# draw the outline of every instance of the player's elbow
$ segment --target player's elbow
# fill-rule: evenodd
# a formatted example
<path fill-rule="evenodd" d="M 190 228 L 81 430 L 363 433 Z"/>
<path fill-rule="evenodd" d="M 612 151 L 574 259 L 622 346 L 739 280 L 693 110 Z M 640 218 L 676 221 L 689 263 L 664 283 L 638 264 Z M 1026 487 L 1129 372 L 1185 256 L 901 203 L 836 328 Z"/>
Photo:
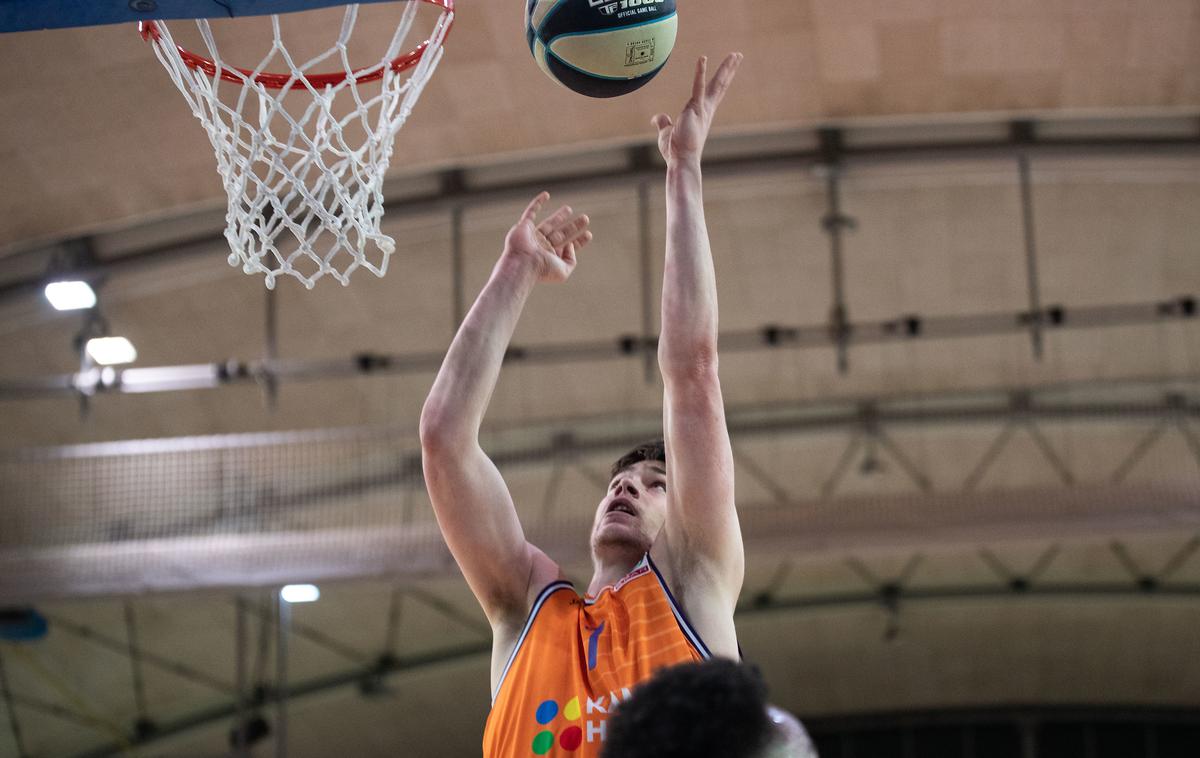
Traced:
<path fill-rule="evenodd" d="M 717 381 L 718 371 L 718 359 L 716 341 L 703 340 L 683 346 L 660 346 L 659 355 L 659 367 L 665 381 L 674 384 L 707 384 Z"/>
<path fill-rule="evenodd" d="M 438 405 L 427 402 L 421 413 L 419 428 L 419 437 L 423 453 L 426 458 L 440 455 L 457 447 L 461 449 L 461 442 L 462 432 L 454 418 Z"/>

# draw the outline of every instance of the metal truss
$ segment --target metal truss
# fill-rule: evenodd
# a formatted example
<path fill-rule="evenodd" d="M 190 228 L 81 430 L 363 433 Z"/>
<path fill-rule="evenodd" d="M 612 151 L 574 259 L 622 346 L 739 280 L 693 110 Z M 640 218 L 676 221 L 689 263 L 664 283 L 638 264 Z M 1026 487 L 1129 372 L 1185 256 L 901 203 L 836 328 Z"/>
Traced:
<path fill-rule="evenodd" d="M 1200 591 L 1200 584 L 1170 583 L 1171 578 L 1200 550 L 1200 534 L 1196 534 L 1167 558 L 1159 569 L 1153 571 L 1135 564 L 1123 540 L 1113 540 L 1110 544 L 1111 553 L 1129 575 L 1129 581 L 1122 583 L 1044 583 L 1040 578 L 1061 553 L 1061 545 L 1054 543 L 1047 545 L 1032 566 L 1022 572 L 1000 558 L 993 548 L 980 548 L 975 555 L 997 576 L 998 585 L 921 588 L 911 586 L 912 577 L 925 558 L 922 552 L 912 552 L 896 576 L 882 578 L 864 560 L 854 556 L 847 557 L 843 563 L 869 587 L 865 592 L 796 597 L 781 596 L 779 590 L 792 566 L 791 558 L 783 560 L 767 586 L 739 608 L 739 612 L 814 610 L 848 605 L 875 604 L 887 612 L 888 620 L 883 635 L 885 641 L 894 640 L 900 633 L 900 605 L 915 602 L 986 599 L 1014 596 L 1065 598 L 1156 596 L 1195 598 Z"/>
<path fill-rule="evenodd" d="M 727 417 L 738 475 L 761 486 L 762 498 L 743 502 L 765 550 L 783 549 L 779 539 L 789 534 L 803 542 L 804 527 L 788 519 L 813 507 L 820 509 L 842 496 L 852 476 L 869 477 L 889 466 L 904 477 L 892 498 L 874 498 L 875 506 L 901 513 L 935 500 L 951 507 L 967 498 L 984 498 L 1001 512 L 1037 519 L 1043 511 L 993 497 L 998 492 L 985 484 L 988 473 L 1020 433 L 1033 441 L 1024 451 L 1040 455 L 1058 482 L 1039 496 L 1069 502 L 1048 492 L 1059 491 L 1076 499 L 1103 494 L 1096 487 L 1111 489 L 1114 509 L 1095 516 L 1111 528 L 1138 509 L 1166 504 L 1168 494 L 1183 512 L 1196 513 L 1192 482 L 1200 480 L 1200 384 L 1193 378 L 1134 382 L 1085 382 L 1019 389 L 869 398 L 848 397 L 817 402 L 730 406 Z M 365 469 L 344 468 L 334 480 L 317 480 L 284 492 L 247 482 L 245 492 L 235 493 L 238 514 L 256 518 L 254 530 L 288 529 L 287 522 L 306 511 L 382 491 L 398 497 L 397 519 L 385 529 L 364 529 L 361 539 L 386 555 L 404 555 L 403 561 L 361 565 L 321 546 L 324 532 L 313 531 L 302 564 L 299 553 L 269 553 L 280 576 L 323 578 L 328 570 L 339 576 L 386 571 L 398 576 L 444 574 L 449 564 L 442 543 L 424 531 L 432 522 L 414 522 L 416 494 L 422 487 L 420 458 L 410 431 L 374 428 L 352 429 L 104 443 L 0 453 L 0 465 L 14 471 L 36 463 L 52 476 L 57 460 L 88 459 L 95 476 L 136 464 L 138 457 L 214 450 L 240 456 L 241 449 L 283 447 L 298 450 L 311 443 L 316 456 L 324 443 L 358 441 L 397 451 Z M 545 476 L 532 504 L 540 503 L 543 547 L 579 548 L 562 535 L 572 514 L 557 512 L 565 474 L 573 470 L 602 489 L 608 478 L 593 462 L 662 433 L 656 413 L 626 418 L 582 418 L 492 430 L 484 435 L 485 446 L 500 469 L 532 468 Z M 0 603 L 27 603 L 46 597 L 98 593 L 115 596 L 152 586 L 164 591 L 231 584 L 221 571 L 195 585 L 159 584 L 167 573 L 149 556 L 142 577 L 104 578 L 106 552 L 72 559 L 59 551 L 1 553 Z M 824 444 L 840 434 L 847 440 L 841 454 L 808 482 L 783 484 L 748 451 L 755 440 L 795 440 L 819 436 Z M 1129 452 L 1117 451 L 1109 470 L 1089 468 L 1083 477 L 1043 431 L 1057 424 L 1116 421 L 1127 430 Z M 956 454 L 961 476 L 940 459 L 937 482 L 916 454 L 908 450 L 901 432 L 917 427 L 954 428 L 996 429 L 993 440 L 977 459 Z M 231 507 L 223 495 L 204 511 L 183 513 L 169 523 L 155 520 L 153 532 L 129 522 L 122 526 L 121 540 L 210 535 Z M 1124 482 L 1145 465 L 1153 449 L 1171 437 L 1185 441 L 1185 459 L 1171 471 L 1171 492 L 1134 494 Z M 131 612 L 125 640 L 64 619 L 62 628 L 114 650 L 139 649 Z M 187 577 L 208 577 L 212 556 L 192 551 L 171 553 L 174 561 L 195 562 Z M 229 561 L 274 549 L 269 542 L 242 541 L 227 548 Z M 457 611 L 416 590 L 403 598 L 454 618 Z M 852 526 L 836 519 L 824 524 L 824 537 L 854 540 Z M 369 654 L 339 647 L 325 645 L 349 662 L 363 663 Z M 144 654 L 130 672 L 135 681 L 141 666 L 164 667 L 152 654 Z M 297 625 L 293 632 L 323 645 L 320 633 Z M 228 691 L 231 685 L 207 678 L 206 687 Z M 238 580 L 244 587 L 267 580 L 247 575 Z M 262 617 L 270 611 L 247 607 L 246 615 Z M 205 679 L 204 673 L 181 670 L 177 674 Z M 1075 529 L 1068 517 L 1057 529 Z M 53 577 L 39 566 L 55 566 Z"/>
<path fill-rule="evenodd" d="M 353 678 L 365 696 L 384 690 L 386 675 L 490 650 L 491 630 L 484 621 L 468 614 L 447 601 L 414 585 L 395 588 L 389 613 L 387 638 L 380 654 L 366 654 L 317 629 L 291 620 L 288 604 L 273 596 L 270 603 L 255 603 L 242 596 L 233 599 L 236 616 L 236 685 L 230 685 L 171 657 L 150 653 L 138 645 L 134 600 L 125 599 L 126 641 L 57 615 L 48 617 L 53 627 L 79 639 L 126 657 L 130 661 L 136 720 L 127 734 L 118 727 L 85 711 L 12 693 L 0 655 L 0 689 L 21 758 L 26 756 L 16 707 L 28 709 L 118 737 L 113 747 L 121 752 L 218 720 L 234 717 L 230 745 L 235 751 L 247 748 L 251 722 L 262 722 L 262 710 L 274 703 L 276 714 L 270 730 L 276 741 L 276 755 L 282 756 L 286 737 L 286 699 L 332 689 L 348 678 L 344 674 L 289 686 L 287 678 L 287 647 L 290 636 L 304 639 L 347 660 L 352 666 Z M 399 601 L 404 597 L 412 597 L 481 638 L 480 643 L 430 655 L 406 658 L 396 655 Z M 142 663 L 234 698 L 233 702 L 175 723 L 152 720 L 144 692 Z M 253 666 L 250 662 L 247 618 L 251 615 L 259 620 L 258 654 Z M 274 679 L 266 677 L 269 654 L 273 645 L 276 654 Z"/>
<path fill-rule="evenodd" d="M 8 717 L 12 738 L 17 749 L 19 758 L 25 758 L 28 754 L 24 746 L 22 732 L 15 708 L 15 704 L 18 700 L 11 690 L 8 680 L 3 655 L 0 653 L 0 694 L 3 698 Z"/>
<path fill-rule="evenodd" d="M 930 493 L 935 490 L 931 479 L 887 430 L 910 426 L 1000 425 L 1000 431 L 964 479 L 958 491 L 972 493 L 1018 431 L 1025 431 L 1064 487 L 1076 486 L 1078 477 L 1042 431 L 1041 425 L 1072 421 L 1149 421 L 1154 424 L 1106 479 L 1120 485 L 1169 430 L 1175 430 L 1187 443 L 1200 475 L 1200 436 L 1195 427 L 1200 418 L 1200 397 L 1170 390 L 1146 394 L 1146 402 L 1071 402 L 1060 399 L 1064 386 L 1014 389 L 989 396 L 986 392 L 958 395 L 959 405 L 948 401 L 952 396 L 923 395 L 934 408 L 918 409 L 912 398 L 873 398 L 822 403 L 764 405 L 729 408 L 727 419 L 737 469 L 759 484 L 777 504 L 795 503 L 805 499 L 781 485 L 740 449 L 740 442 L 762 436 L 815 434 L 844 431 L 850 435 L 845 448 L 819 488 L 819 500 L 835 498 L 839 486 L 855 465 L 861 475 L 871 475 L 893 461 L 919 492 Z M 493 450 L 493 456 L 505 465 L 534 464 L 556 461 L 543 498 L 548 516 L 566 460 L 578 464 L 579 455 L 629 447 L 656 433 L 656 427 L 634 428 L 619 436 L 592 435 L 586 422 L 574 422 L 573 431 L 559 430 L 549 434 L 549 445 L 534 444 L 522 450 Z M 595 472 L 584 472 L 590 478 L 606 484 Z"/>
<path fill-rule="evenodd" d="M 1029 436 L 1032 446 L 1067 490 L 1101 484 L 1119 487 L 1171 436 L 1184 440 L 1195 466 L 1174 472 L 1185 480 L 1200 475 L 1200 384 L 1193 378 L 1131 382 L 1082 382 L 1021 389 L 863 398 L 849 397 L 818 402 L 730 406 L 727 417 L 739 476 L 760 484 L 768 503 L 792 511 L 794 505 L 829 501 L 838 497 L 851 471 L 867 477 L 892 464 L 922 496 L 946 498 L 977 493 L 992 467 L 1019 433 Z M 78 458 L 92 459 L 97 470 L 130 465 L 122 458 L 188 452 L 291 446 L 360 439 L 397 449 L 389 464 L 364 471 L 348 469 L 334 481 L 319 481 L 282 493 L 253 486 L 237 497 L 239 514 L 300 514 L 304 509 L 379 491 L 400 491 L 399 530 L 413 524 L 415 496 L 422 486 L 420 453 L 413 450 L 410 431 L 369 428 L 93 444 L 1 453 L 0 464 L 10 467 Z M 534 467 L 546 473 L 540 500 L 543 517 L 555 515 L 564 474 L 571 469 L 603 489 L 607 473 L 594 469 L 593 457 L 622 451 L 662 431 L 656 414 L 620 419 L 596 417 L 494 430 L 485 435 L 485 445 L 500 468 Z M 745 451 L 754 440 L 842 435 L 848 440 L 840 456 L 808 486 L 782 485 Z M 1089 421 L 1129 425 L 1130 451 L 1115 457 L 1110 471 L 1090 472 L 1085 482 L 1041 430 L 1057 424 Z M 960 480 L 944 464 L 937 484 L 896 434 L 907 428 L 995 427 L 995 437 L 977 460 L 957 455 L 964 472 Z M 8 580 L 0 579 L 0 597 L 14 603 L 36 600 L 50 591 L 38 576 L 13 565 Z M 230 505 L 221 499 L 213 512 L 187 513 L 171 524 L 156 523 L 154 534 L 206 535 Z M 443 571 L 445 557 L 423 544 L 410 546 L 414 570 Z M 130 644 L 65 620 L 63 626 L 114 650 Z M 124 540 L 147 536 L 136 524 L 126 524 L 121 533 Z M 364 660 L 361 651 L 337 650 L 348 661 Z M 61 595 L 81 591 L 66 584 L 52 588 L 52 594 Z M 94 569 L 80 565 L 71 576 L 90 576 Z M 436 609 L 436 598 L 411 597 Z M 127 590 L 109 586 L 104 593 L 119 594 Z M 148 655 L 137 665 L 157 665 Z M 131 619 L 129 638 L 137 648 Z M 390 570 L 406 573 L 409 569 L 391 565 Z"/>
<path fill-rule="evenodd" d="M 836 326 L 766 324 L 757 329 L 721 333 L 721 354 L 787 349 L 798 350 L 837 347 L 841 371 L 848 371 L 848 350 L 853 346 L 924 340 L 956 339 L 1023 333 L 1035 328 L 1037 333 L 1196 321 L 1197 296 L 1184 295 L 1167 300 L 1147 303 L 1073 307 L 1054 305 L 1036 311 L 929 317 L 913 313 L 882 321 L 849 322 L 843 306 L 834 308 Z M 0 380 L 0 400 L 20 400 L 59 395 L 72 395 L 86 398 L 105 393 L 134 394 L 190 391 L 253 384 L 263 387 L 269 404 L 281 384 L 354 377 L 436 372 L 445 356 L 442 352 L 394 354 L 362 353 L 342 358 L 310 360 L 268 358 L 257 360 L 232 359 L 213 363 L 137 368 L 94 368 L 76 373 Z M 622 335 L 609 339 L 537 345 L 511 345 L 504 362 L 534 365 L 639 360 L 647 366 L 647 376 L 653 376 L 657 346 L 657 335 Z"/>
<path fill-rule="evenodd" d="M 1001 430 L 962 487 L 970 492 L 1019 429 L 1026 432 L 1068 486 L 1075 478 L 1041 431 L 1041 425 L 1066 422 L 1101 421 L 1152 422 L 1152 427 L 1113 471 L 1111 481 L 1119 484 L 1170 431 L 1181 435 L 1200 466 L 1200 434 L 1193 426 L 1200 418 L 1200 375 L 1183 375 L 1109 380 L 1085 380 L 1013 387 L 883 395 L 834 396 L 818 400 L 730 405 L 726 411 L 728 428 L 734 440 L 784 434 L 821 434 L 842 431 L 852 434 L 846 451 L 821 490 L 832 495 L 844 467 L 862 451 L 870 469 L 890 457 L 923 492 L 930 489 L 929 479 L 890 435 L 890 430 L 903 427 L 997 424 Z M 573 468 L 603 487 L 608 477 L 584 463 L 583 457 L 625 448 L 662 433 L 657 413 L 619 417 L 607 416 L 566 418 L 552 422 L 485 428 L 489 453 L 499 466 L 551 463 L 558 470 Z M 372 426 L 326 430 L 262 433 L 97 443 L 0 451 L 0 463 L 10 463 L 196 452 L 386 438 L 394 443 L 414 436 L 410 430 Z M 322 499 L 362 488 L 421 484 L 420 453 L 398 454 L 392 472 L 374 472 L 364 481 L 346 480 L 291 496 L 296 499 Z M 737 460 L 779 500 L 787 494 L 735 450 Z M 520 444 L 505 443 L 508 437 L 521 440 Z"/>
<path fill-rule="evenodd" d="M 930 141 L 906 127 L 859 125 L 737 137 L 713 136 L 705 150 L 705 172 L 709 177 L 788 171 L 920 163 L 928 164 L 949 160 L 1029 160 L 1036 157 L 1068 158 L 1129 155 L 1172 156 L 1200 154 L 1200 122 L 1192 112 L 1169 115 L 1079 119 L 1049 116 L 1011 121 L 927 124 L 940 138 Z M 545 188 L 555 191 L 613 189 L 624 190 L 661 179 L 663 165 L 654 144 L 641 142 L 580 156 L 586 168 L 573 169 L 570 156 L 517 160 L 506 178 L 503 166 L 474 169 L 467 166 L 449 167 L 430 174 L 399 177 L 387 182 L 384 190 L 389 217 L 438 213 L 461 215 L 463 208 L 524 198 Z M 55 271 L 0 282 L 0 301 L 39 295 L 46 282 L 63 273 L 97 280 L 178 258 L 211 253 L 210 246 L 223 244 L 221 215 L 215 214 L 212 232 L 108 254 L 102 252 L 117 247 L 110 235 L 94 234 L 14 246 L 2 252 L 4 258 L 57 258 Z M 465 300 L 457 299 L 452 308 L 455 318 L 465 313 Z M 410 187 L 433 188 L 414 192 Z"/>
<path fill-rule="evenodd" d="M 1152 155 L 1200 155 L 1200 120 L 1148 119 L 1140 136 L 1132 136 L 1126 118 L 1081 125 L 1051 120 L 960 125 L 943 129 L 947 141 L 934 144 L 860 128 L 825 128 L 790 134 L 788 141 L 809 146 L 767 155 L 760 139 L 753 155 L 722 155 L 720 139 L 714 140 L 706 171 L 715 176 L 802 170 L 823 179 L 828 207 L 820 222 L 830 241 L 832 305 L 827 323 L 815 325 L 765 324 L 756 329 L 721 334 L 721 352 L 787 348 L 835 347 L 839 371 L 848 372 L 851 347 L 885 342 L 1029 333 L 1034 357 L 1041 360 L 1046 332 L 1160 323 L 1196 317 L 1196 294 L 1185 294 L 1153 303 L 1076 307 L 1069 304 L 1043 304 L 1039 286 L 1031 160 L 1037 156 Z M 843 260 L 844 236 L 857 225 L 842 206 L 841 181 L 855 166 L 967 158 L 1013 160 L 1018 179 L 1028 298 L 1027 308 L 1015 312 L 933 317 L 907 313 L 882 321 L 853 322 L 848 310 Z M 652 334 L 653 310 L 649 188 L 662 172 L 652 145 L 632 145 L 608 157 L 612 167 L 568 176 L 555 166 L 545 166 L 550 179 L 527 180 L 528 168 L 511 181 L 488 180 L 461 166 L 438 173 L 433 192 L 419 196 L 394 194 L 389 200 L 389 214 L 446 212 L 451 229 L 452 320 L 456 327 L 465 312 L 467 296 L 463 288 L 463 210 L 470 205 L 502 201 L 542 188 L 635 189 L 638 193 L 641 332 L 601 340 L 542 345 L 513 345 L 507 355 L 508 362 L 545 363 L 637 359 L 645 365 L 646 381 L 655 381 L 656 336 Z M 443 358 L 441 353 L 380 354 L 371 352 L 317 361 L 282 360 L 277 356 L 276 300 L 267 292 L 263 358 L 256 360 L 231 359 L 214 363 L 130 369 L 87 370 L 72 374 L 0 381 L 0 400 L 61 393 L 77 394 L 84 404 L 94 394 L 183 391 L 253 382 L 262 387 L 270 406 L 281 383 L 363 375 L 435 371 Z M 182 240 L 103 259 L 95 250 L 112 246 L 92 237 L 65 240 L 49 248 L 13 253 L 69 259 L 72 276 L 99 279 L 222 243 L 219 231 L 207 238 Z M 37 294 L 48 280 L 68 272 L 58 271 L 0 284 L 0 301 Z"/>
<path fill-rule="evenodd" d="M 1130 576 L 1125 582 L 1044 582 L 1041 577 L 1063 550 L 1059 543 L 1048 544 L 1031 566 L 1021 568 L 1000 557 L 997 548 L 980 548 L 975 556 L 995 575 L 997 582 L 971 585 L 927 587 L 914 586 L 913 579 L 926 555 L 913 551 L 896 574 L 884 575 L 864 558 L 849 555 L 843 564 L 863 581 L 863 591 L 804 595 L 786 594 L 781 590 L 794 563 L 790 557 L 782 561 L 769 580 L 759 589 L 746 588 L 735 616 L 740 619 L 779 613 L 816 613 L 850 607 L 879 607 L 887 615 L 881 635 L 884 641 L 893 641 L 902 634 L 902 610 L 910 606 L 954 602 L 979 602 L 1015 598 L 1086 601 L 1099 599 L 1184 600 L 1200 602 L 1200 584 L 1173 581 L 1174 576 L 1200 553 L 1199 532 L 1153 569 L 1135 564 L 1124 541 L 1110 542 L 1110 555 Z M 172 720 L 156 720 L 146 729 L 141 719 L 150 716 L 144 712 L 118 741 L 78 754 L 73 758 L 104 758 L 198 729 L 226 723 L 232 724 L 231 739 L 234 749 L 249 748 L 243 738 L 250 733 L 261 739 L 274 735 L 278 752 L 280 736 L 286 729 L 287 701 L 351 687 L 367 698 L 386 692 L 391 678 L 428 667 L 486 656 L 492 651 L 486 633 L 481 640 L 414 656 L 397 654 L 398 597 L 421 597 L 413 586 L 397 587 L 387 608 L 388 630 L 377 655 L 355 654 L 356 661 L 344 671 L 302 682 L 288 682 L 285 656 L 288 635 L 295 633 L 338 653 L 350 649 L 330 636 L 290 626 L 284 603 L 261 616 L 262 639 L 275 638 L 277 664 L 274 679 L 268 682 L 260 666 L 252 688 L 245 687 L 253 672 L 249 671 L 246 628 L 239 612 L 236 659 L 239 685 L 235 691 L 222 683 L 221 690 L 233 700 Z M 0 680 L 14 735 L 21 735 L 16 708 L 28 708 L 108 733 L 85 714 L 10 693 L 0 657 Z M 130 656 L 131 661 L 141 658 L 176 674 L 192 670 L 185 664 L 160 657 L 151 659 L 131 645 L 121 645 L 56 618 L 52 625 Z M 451 606 L 446 614 L 475 634 L 487 626 Z M 267 708 L 275 707 L 274 721 L 266 722 Z M 251 604 L 240 598 L 236 607 L 249 610 Z"/>

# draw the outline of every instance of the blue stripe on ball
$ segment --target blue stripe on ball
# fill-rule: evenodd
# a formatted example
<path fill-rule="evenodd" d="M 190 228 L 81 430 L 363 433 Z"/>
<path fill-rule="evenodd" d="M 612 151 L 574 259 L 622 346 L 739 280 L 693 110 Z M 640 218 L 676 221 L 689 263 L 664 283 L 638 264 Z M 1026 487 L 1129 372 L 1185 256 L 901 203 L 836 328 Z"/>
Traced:
<path fill-rule="evenodd" d="M 526 32 L 527 42 L 530 48 L 531 53 L 534 53 L 535 47 L 536 35 L 534 30 L 529 22 L 532 18 L 533 12 L 537 4 L 538 0 L 527 0 L 526 17 Z"/>
<path fill-rule="evenodd" d="M 546 62 L 549 69 L 556 79 L 571 89 L 583 95 L 598 98 L 606 98 L 615 97 L 635 91 L 649 82 L 653 77 L 650 73 L 631 79 L 610 79 L 583 72 L 567 64 L 547 49 Z"/>
<path fill-rule="evenodd" d="M 564 7 L 569 0 L 557 0 L 553 7 L 547 12 L 542 21 L 535 31 L 536 35 L 544 41 L 546 40 L 545 30 L 547 26 L 556 15 L 558 11 Z"/>

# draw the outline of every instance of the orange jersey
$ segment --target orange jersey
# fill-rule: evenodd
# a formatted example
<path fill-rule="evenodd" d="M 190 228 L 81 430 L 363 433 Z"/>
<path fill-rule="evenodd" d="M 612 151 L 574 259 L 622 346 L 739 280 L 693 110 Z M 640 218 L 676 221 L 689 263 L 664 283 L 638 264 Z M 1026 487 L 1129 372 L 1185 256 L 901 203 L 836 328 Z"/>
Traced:
<path fill-rule="evenodd" d="M 580 597 L 569 582 L 557 581 L 547 586 L 536 599 L 523 630 L 500 678 L 484 733 L 483 748 L 484 758 L 533 758 L 540 756 L 587 758 L 598 757 L 605 736 L 606 722 L 615 705 L 629 697 L 631 688 L 665 666 L 705 659 L 711 655 L 678 606 L 648 554 L 629 574 L 613 586 L 604 588 L 595 599 Z"/>

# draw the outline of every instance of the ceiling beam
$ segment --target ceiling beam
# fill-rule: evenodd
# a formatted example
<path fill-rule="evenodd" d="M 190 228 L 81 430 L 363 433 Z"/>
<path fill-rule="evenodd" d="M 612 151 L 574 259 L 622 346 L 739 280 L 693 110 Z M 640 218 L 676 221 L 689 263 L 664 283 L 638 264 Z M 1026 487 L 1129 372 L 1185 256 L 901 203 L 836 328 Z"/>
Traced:
<path fill-rule="evenodd" d="M 747 553 L 759 556 L 826 556 L 853 551 L 866 555 L 919 548 L 948 549 L 988 542 L 1018 543 L 1048 539 L 1081 540 L 1131 534 L 1200 533 L 1200 492 L 1186 484 L 1135 487 L 1053 486 L 972 493 L 942 492 L 879 496 L 851 496 L 835 499 L 740 504 L 739 515 Z M 368 578 L 455 576 L 459 575 L 435 522 L 406 526 L 370 526 L 302 531 L 170 537 L 104 544 L 36 547 L 0 551 L 0 605 L 23 605 L 54 599 L 125 595 L 139 593 L 282 586 L 294 582 L 326 582 Z M 591 514 L 582 513 L 528 526 L 528 539 L 565 565 L 586 553 Z M 226 693 L 234 693 L 233 686 L 143 651 L 142 661 Z M 57 617 L 51 620 L 64 630 L 125 655 L 126 641 L 107 638 L 98 631 Z"/>
<path fill-rule="evenodd" d="M 837 139 L 836 157 L 841 167 L 902 163 L 928 163 L 947 160 L 1015 160 L 1018 156 L 1076 158 L 1118 155 L 1200 155 L 1200 117 L 1175 113 L 1137 118 L 1140 128 L 1129 130 L 1130 116 L 1086 120 L 1082 129 L 1076 119 L 1046 117 L 1018 122 L 996 122 L 994 131 L 975 121 L 947 125 L 931 123 L 926 126 L 951 136 L 958 129 L 965 137 L 934 142 L 912 138 L 913 129 L 892 132 L 885 126 L 858 126 L 851 124 L 751 135 L 759 149 L 750 152 L 734 149 L 723 155 L 722 147 L 741 145 L 748 137 L 741 135 L 712 138 L 704 166 L 707 177 L 813 169 L 829 162 L 828 138 Z M 506 201 L 546 189 L 560 192 L 575 189 L 627 189 L 644 181 L 661 179 L 663 168 L 650 143 L 637 142 L 619 150 L 610 167 L 530 179 L 527 172 L 515 172 L 512 180 L 473 182 L 469 165 L 444 168 L 435 173 L 434 190 L 414 194 L 403 189 L 410 183 L 420 186 L 425 175 L 389 178 L 384 189 L 389 217 L 434 213 L 454 213 L 468 206 Z M 79 278 L 94 280 L 205 253 L 226 244 L 222 228 L 211 232 L 175 239 L 112 256 L 94 256 L 74 266 L 0 282 L 0 303 L 41 294 L 46 283 L 68 271 Z M 88 249 L 94 250 L 105 234 L 78 236 L 0 249 L 0 260 L 33 255 L 50 260 L 85 241 Z M 774 144 L 813 144 L 810 148 L 765 150 L 760 146 Z M 556 163 L 570 162 L 571 156 L 556 156 Z"/>
<path fill-rule="evenodd" d="M 1200 584 L 1185 584 L 1147 588 L 1136 583 L 1088 584 L 1063 584 L 1018 588 L 1011 585 L 991 586 L 957 586 L 923 589 L 909 589 L 889 586 L 886 602 L 909 605 L 938 603 L 1008 601 L 1015 597 L 1044 600 L 1083 602 L 1098 600 L 1154 601 L 1159 600 L 1200 602 Z M 353 687 L 361 693 L 377 692 L 387 678 L 442 665 L 481 658 L 491 653 L 491 643 L 487 642 L 449 648 L 424 655 L 394 659 L 382 658 L 373 666 L 352 669 L 289 686 L 287 694 L 290 701 Z M 745 619 L 767 614 L 814 612 L 878 605 L 884 600 L 880 590 L 802 598 L 758 600 L 737 608 L 735 619 Z M 197 730 L 225 725 L 237 714 L 237 703 L 230 702 L 160 725 L 157 732 L 132 739 L 134 747 L 142 747 Z M 72 758 L 111 758 L 124 753 L 124 746 L 111 744 L 78 754 Z M 264 696 L 271 700 L 276 694 L 269 690 Z"/>
<path fill-rule="evenodd" d="M 1035 322 L 1041 332 L 1112 328 L 1178 322 L 1196 322 L 1198 295 L 1183 295 L 1160 301 L 1072 307 L 1056 304 L 1038 310 L 927 317 L 914 313 L 880 321 L 850 323 L 836 298 L 832 321 L 818 325 L 767 324 L 752 330 L 728 331 L 718 335 L 722 354 L 782 349 L 813 349 L 835 347 L 841 352 L 856 344 L 865 345 L 922 340 L 975 338 L 1027 332 Z M 132 368 L 96 367 L 76 373 L 0 379 L 0 400 L 18 401 L 58 395 L 89 397 L 102 393 L 133 394 L 191 391 L 249 384 L 272 386 L 288 383 L 374 375 L 433 373 L 440 367 L 445 353 L 437 352 L 387 354 L 365 353 L 330 359 L 277 359 L 269 356 L 258 361 L 227 360 L 214 363 Z M 626 335 L 605 339 L 531 345 L 510 345 L 504 362 L 534 365 L 557 365 L 578 362 L 621 361 L 640 357 L 650 362 L 657 349 L 657 336 Z"/>

